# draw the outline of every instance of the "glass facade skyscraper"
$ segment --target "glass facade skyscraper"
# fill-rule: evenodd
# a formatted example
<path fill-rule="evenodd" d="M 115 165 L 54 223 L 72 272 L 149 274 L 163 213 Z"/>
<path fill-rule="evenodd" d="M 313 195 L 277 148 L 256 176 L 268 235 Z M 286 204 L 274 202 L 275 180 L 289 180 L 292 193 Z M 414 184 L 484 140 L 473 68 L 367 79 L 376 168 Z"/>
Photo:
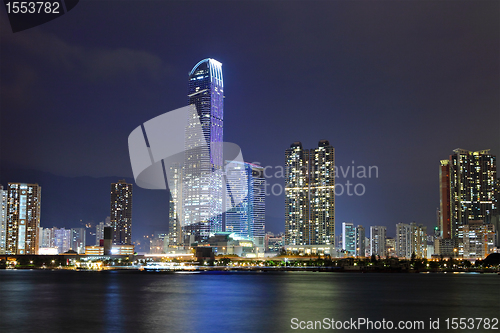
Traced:
<path fill-rule="evenodd" d="M 321 140 L 316 149 L 303 149 L 301 142 L 294 142 L 285 152 L 285 245 L 335 245 L 335 166 L 334 149 L 327 140 Z"/>
<path fill-rule="evenodd" d="M 226 174 L 227 184 L 227 188 L 225 201 L 227 209 L 225 215 L 225 226 L 226 232 L 234 233 L 238 236 L 245 239 L 254 240 L 258 237 L 265 237 L 265 186 L 264 169 L 260 166 L 248 163 L 233 162 L 233 167 L 230 173 Z M 234 197 L 240 197 L 244 198 L 242 202 L 234 205 Z"/>
<path fill-rule="evenodd" d="M 204 59 L 195 65 L 189 74 L 188 104 L 196 107 L 197 114 L 189 118 L 185 133 L 185 159 L 182 174 L 182 203 L 182 216 L 177 215 L 177 219 L 182 218 L 181 223 L 183 230 L 184 236 L 199 242 L 206 241 L 211 233 L 223 231 L 222 213 L 223 209 L 223 190 L 222 186 L 223 158 L 223 87 L 222 64 L 214 59 Z M 198 132 L 194 130 L 200 123 L 203 131 L 203 137 L 199 137 Z"/>
<path fill-rule="evenodd" d="M 354 223 L 349 223 L 343 222 L 342 225 L 342 249 L 347 252 L 349 256 L 355 255 L 356 245 L 356 230 L 353 224 Z"/>

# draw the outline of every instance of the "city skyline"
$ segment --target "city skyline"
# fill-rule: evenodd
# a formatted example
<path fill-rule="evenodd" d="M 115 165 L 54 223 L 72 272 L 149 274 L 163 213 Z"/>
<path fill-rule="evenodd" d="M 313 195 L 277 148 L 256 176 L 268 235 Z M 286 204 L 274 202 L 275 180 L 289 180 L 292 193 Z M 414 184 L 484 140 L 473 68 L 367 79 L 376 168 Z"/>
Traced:
<path fill-rule="evenodd" d="M 500 1 L 385 0 L 195 1 L 90 1 L 18 2 L 8 0 L 0 8 L 0 121 L 0 332 L 91 332 L 96 331 L 199 332 L 288 332 L 296 330 L 353 330 L 488 331 L 499 327 L 500 227 L 500 179 L 497 168 L 500 144 Z M 39 24 L 18 32 L 15 25 Z"/>
<path fill-rule="evenodd" d="M 18 182 L 39 183 L 44 189 L 41 226 L 80 227 L 91 221 L 96 224 L 109 215 L 105 199 L 110 183 L 123 178 L 132 182 L 125 138 L 132 128 L 158 114 L 185 105 L 187 68 L 200 59 L 212 57 L 224 63 L 227 96 L 225 102 L 225 139 L 240 145 L 247 161 L 273 167 L 284 166 L 282 150 L 298 139 L 308 148 L 325 138 L 337 149 L 337 166 L 377 165 L 381 175 L 375 179 L 362 179 L 367 191 L 363 196 L 340 196 L 336 198 L 336 219 L 363 225 L 386 225 L 390 236 L 396 223 L 413 221 L 431 228 L 436 224 L 435 210 L 439 207 L 438 180 L 436 163 L 457 147 L 471 150 L 490 149 L 493 155 L 499 155 L 498 128 L 498 21 L 493 14 L 499 4 L 485 2 L 480 4 L 380 4 L 313 4 L 306 6 L 296 2 L 284 11 L 279 3 L 262 3 L 274 15 L 259 12 L 249 4 L 206 4 L 194 9 L 184 4 L 161 4 L 147 3 L 140 14 L 123 4 L 114 12 L 120 33 L 129 38 L 117 38 L 116 32 L 98 28 L 103 22 L 95 19 L 97 26 L 81 25 L 97 12 L 93 3 L 82 5 L 63 18 L 14 36 L 1 22 L 2 63 L 2 146 L 0 183 Z M 134 189 L 134 237 L 164 229 L 168 223 L 168 206 L 166 193 Z M 267 197 L 266 227 L 276 233 L 284 230 L 282 195 Z M 214 34 L 208 34 L 205 40 L 191 45 L 206 22 L 207 12 L 215 18 Z M 173 27 L 182 25 L 178 18 L 194 10 L 200 16 L 175 37 Z M 244 24 L 225 29 L 235 20 L 249 23 L 247 13 L 252 13 L 261 24 L 249 32 Z M 75 202 L 68 202 L 62 193 L 73 185 L 81 190 Z M 151 39 L 137 38 L 126 31 L 135 26 Z M 449 122 L 468 124 L 469 128 L 456 136 L 457 126 L 443 126 Z M 94 61 L 88 62 L 70 50 L 77 48 Z M 25 127 L 24 136 L 15 140 L 15 128 Z M 143 22 L 158 22 L 163 29 L 150 29 Z M 129 15 L 139 15 L 142 19 L 130 26 Z M 165 23 L 157 14 L 166 10 L 169 18 Z M 273 177 L 270 184 L 283 184 L 285 180 Z M 110 13 L 114 3 L 98 10 Z M 183 45 L 184 49 L 172 49 L 164 45 Z M 298 77 L 304 83 L 297 94 Z M 124 64 L 113 60 L 122 55 Z M 75 179 L 70 177 L 107 177 Z M 290 20 L 299 15 L 301 20 Z"/>
<path fill-rule="evenodd" d="M 499 221 L 498 204 L 500 194 L 497 176 L 496 156 L 490 154 L 490 150 L 470 151 L 456 148 L 448 160 L 439 160 L 439 194 L 441 199 L 438 223 L 433 233 L 427 233 L 427 227 L 421 224 L 400 222 L 396 224 L 396 238 L 387 237 L 387 226 L 370 226 L 370 238 L 364 238 L 364 227 L 359 225 L 355 228 L 353 223 L 342 222 L 341 241 L 334 234 L 334 221 L 337 168 L 335 164 L 335 150 L 327 140 L 320 140 L 317 148 L 304 149 L 301 142 L 293 142 L 285 152 L 285 191 L 286 195 L 285 234 L 279 237 L 282 248 L 278 252 L 284 251 L 313 255 L 321 253 L 337 257 L 393 257 L 404 259 L 441 257 L 482 258 L 498 250 Z M 8 183 L 7 190 L 0 187 L 2 201 L 0 215 L 0 254 L 22 255 L 75 253 L 82 254 L 101 254 L 134 253 L 131 236 L 132 224 L 132 185 L 123 180 L 111 184 L 110 216 L 95 226 L 96 245 L 86 247 L 86 228 L 40 228 L 41 187 L 37 184 Z M 265 233 L 265 167 L 245 162 L 225 161 L 232 166 L 224 172 L 226 196 L 223 201 L 226 212 L 222 230 L 211 231 L 209 239 L 195 239 L 193 235 L 202 231 L 192 228 L 188 243 L 174 241 L 183 233 L 177 226 L 179 217 L 171 218 L 170 227 L 174 226 L 169 236 L 166 232 L 156 232 L 145 251 L 159 254 L 189 250 L 194 242 L 213 248 L 215 252 L 243 255 L 265 253 L 276 246 L 268 244 L 272 233 Z M 172 198 L 178 197 L 176 190 L 183 191 L 183 187 L 179 185 L 173 192 Z M 173 185 L 178 183 L 178 175 L 174 173 Z M 362 250 L 366 244 L 369 249 L 368 253 Z M 185 171 L 176 165 L 177 170 Z"/>

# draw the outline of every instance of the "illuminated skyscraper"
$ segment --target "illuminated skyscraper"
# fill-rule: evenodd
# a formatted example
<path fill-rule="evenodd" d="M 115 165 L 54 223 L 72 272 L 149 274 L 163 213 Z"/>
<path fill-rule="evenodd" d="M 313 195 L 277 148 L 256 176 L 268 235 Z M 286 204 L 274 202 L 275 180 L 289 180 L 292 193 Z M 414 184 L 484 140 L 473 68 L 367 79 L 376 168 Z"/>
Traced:
<path fill-rule="evenodd" d="M 301 142 L 294 142 L 285 153 L 286 160 L 285 165 L 286 172 L 285 185 L 285 245 L 335 245 L 335 190 L 334 149 L 327 140 L 321 140 L 317 149 L 303 149 Z"/>
<path fill-rule="evenodd" d="M 386 227 L 384 226 L 371 226 L 370 229 L 370 251 L 371 255 L 379 256 L 382 257 L 386 255 Z"/>
<path fill-rule="evenodd" d="M 414 252 L 417 258 L 427 258 L 427 227 L 422 225 L 418 225 L 414 222 L 410 223 L 411 231 L 411 249 L 413 254 Z"/>
<path fill-rule="evenodd" d="M 403 223 L 397 223 L 396 226 L 396 233 L 395 250 L 397 258 L 407 258 L 407 259 L 411 258 L 412 253 L 411 246 L 411 230 L 410 225 Z"/>
<path fill-rule="evenodd" d="M 308 150 L 303 149 L 301 142 L 294 142 L 289 149 L 286 150 L 285 155 L 286 159 L 285 164 L 286 171 L 285 188 L 285 245 L 305 245 L 309 244 L 310 235 L 310 222 L 309 213 L 310 207 L 309 202 L 308 177 L 309 157 Z"/>
<path fill-rule="evenodd" d="M 449 160 L 442 160 L 440 171 L 440 186 L 441 228 L 444 238 L 448 238 L 448 217 L 449 219 L 449 231 L 450 237 L 456 238 L 458 235 L 458 228 L 463 225 L 467 224 L 471 221 L 476 221 L 481 220 L 487 223 L 491 223 L 491 219 L 498 211 L 498 204 L 495 192 L 497 170 L 496 163 L 496 156 L 490 154 L 488 150 L 477 151 L 473 152 L 462 149 L 455 149 L 454 154 L 450 156 Z M 449 179 L 447 183 L 446 178 Z"/>
<path fill-rule="evenodd" d="M 396 226 L 396 231 L 395 250 L 397 258 L 403 258 L 410 259 L 414 253 L 417 258 L 427 258 L 427 228 L 422 225 L 418 225 L 414 222 L 410 223 L 411 224 L 399 223 Z"/>
<path fill-rule="evenodd" d="M 180 165 L 176 164 L 171 166 L 171 174 L 174 178 L 171 180 L 172 188 L 170 189 L 169 212 L 169 222 L 168 245 L 170 247 L 176 248 L 184 245 L 184 242 L 182 230 L 181 221 L 183 221 L 183 212 L 182 205 L 178 204 L 182 201 L 183 196 L 182 192 L 183 188 L 183 183 L 182 179 L 183 169 Z"/>
<path fill-rule="evenodd" d="M 441 160 L 439 176 L 440 194 L 439 224 L 440 236 L 445 239 L 451 239 L 451 223 L 450 216 L 451 212 L 450 205 L 450 167 L 449 160 Z"/>
<path fill-rule="evenodd" d="M 40 226 L 40 211 L 41 187 L 37 184 L 15 183 L 9 183 L 7 191 L 7 227 L 6 250 L 6 254 L 38 254 L 38 234 Z"/>
<path fill-rule="evenodd" d="M 249 200 L 251 206 L 250 210 L 252 211 L 252 219 L 250 222 L 250 235 L 252 239 L 262 238 L 262 242 L 265 237 L 265 185 L 266 183 L 264 175 L 264 168 L 251 164 L 251 176 L 248 187 L 250 197 Z"/>
<path fill-rule="evenodd" d="M 72 250 L 80 254 L 84 254 L 85 252 L 86 240 L 86 229 L 84 228 L 71 228 L 71 246 L 70 246 Z"/>
<path fill-rule="evenodd" d="M 66 252 L 70 250 L 71 248 L 71 229 L 59 228 L 54 228 L 54 244 L 58 249 L 58 253 L 61 254 Z"/>
<path fill-rule="evenodd" d="M 58 229 L 54 227 L 52 228 L 44 228 L 40 227 L 39 234 L 39 248 L 51 248 L 55 247 L 55 230 L 57 230 Z"/>
<path fill-rule="evenodd" d="M 485 223 L 479 220 L 471 220 L 466 224 L 460 225 L 458 229 L 458 256 L 465 258 L 478 258 L 482 259 L 492 253 L 495 247 L 495 232 L 496 230 L 494 225 L 490 223 Z"/>
<path fill-rule="evenodd" d="M 132 217 L 132 195 L 133 185 L 128 183 L 124 180 L 120 180 L 116 183 L 112 183 L 111 186 L 110 224 L 113 229 L 113 244 L 122 245 L 131 245 L 132 241 L 131 237 Z"/>
<path fill-rule="evenodd" d="M 225 216 L 225 226 L 226 232 L 234 233 L 240 237 L 245 239 L 254 240 L 258 237 L 265 237 L 265 186 L 264 169 L 260 166 L 248 163 L 232 162 L 234 166 L 230 174 L 226 174 L 228 187 L 226 201 L 227 210 Z M 239 204 L 234 205 L 233 196 L 245 198 Z"/>
<path fill-rule="evenodd" d="M 197 116 L 191 117 L 186 127 L 185 150 L 185 159 L 183 171 L 182 194 L 183 198 L 182 221 L 184 236 L 200 242 L 206 241 L 211 233 L 223 231 L 222 215 L 223 197 L 222 181 L 223 161 L 222 143 L 223 139 L 223 85 L 222 64 L 214 59 L 204 59 L 195 65 L 189 74 L 188 104 L 196 106 Z M 196 129 L 199 122 L 202 126 L 204 138 L 198 137 Z M 200 145 L 204 139 L 205 145 Z"/>
<path fill-rule="evenodd" d="M 5 254 L 6 250 L 7 228 L 7 197 L 8 191 L 3 189 L 3 185 L 0 185 L 0 254 Z"/>
<path fill-rule="evenodd" d="M 353 224 L 354 223 L 349 223 L 343 222 L 342 225 L 342 249 L 348 253 L 351 256 L 355 255 L 356 245 L 356 230 Z"/>
<path fill-rule="evenodd" d="M 365 257 L 365 229 L 362 225 L 358 225 L 356 228 L 356 243 L 355 256 L 358 257 Z"/>

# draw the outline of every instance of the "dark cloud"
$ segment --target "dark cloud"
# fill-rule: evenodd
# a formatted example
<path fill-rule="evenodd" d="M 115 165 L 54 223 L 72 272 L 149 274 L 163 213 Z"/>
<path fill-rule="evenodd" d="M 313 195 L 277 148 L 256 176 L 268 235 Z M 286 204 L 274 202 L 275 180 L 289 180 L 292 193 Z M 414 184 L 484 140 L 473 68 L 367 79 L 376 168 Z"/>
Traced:
<path fill-rule="evenodd" d="M 133 79 L 140 75 L 146 75 L 156 80 L 166 74 L 167 68 L 163 61 L 159 56 L 146 51 L 127 48 L 99 48 L 80 45 L 68 42 L 51 33 L 46 33 L 39 29 L 32 29 L 20 34 L 11 34 L 5 23 L 0 25 L 2 38 L 2 44 L 13 44 L 23 48 L 32 54 L 48 61 L 54 66 L 60 66 L 69 71 L 69 75 L 79 75 L 84 78 L 96 81 L 100 80 Z"/>

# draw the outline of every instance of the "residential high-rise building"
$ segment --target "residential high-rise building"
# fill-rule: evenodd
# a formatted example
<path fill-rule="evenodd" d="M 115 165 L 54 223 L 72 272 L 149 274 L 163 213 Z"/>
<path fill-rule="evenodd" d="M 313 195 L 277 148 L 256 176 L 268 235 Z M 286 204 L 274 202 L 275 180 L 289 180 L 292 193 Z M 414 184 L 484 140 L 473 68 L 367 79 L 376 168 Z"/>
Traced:
<path fill-rule="evenodd" d="M 450 237 L 457 238 L 459 226 L 465 225 L 470 221 L 475 221 L 480 220 L 490 223 L 492 218 L 498 211 L 498 199 L 495 192 L 497 170 L 496 163 L 496 156 L 490 154 L 489 150 L 474 151 L 469 151 L 462 149 L 455 149 L 454 154 L 449 157 L 449 160 L 442 160 L 440 170 L 440 196 L 441 218 L 440 227 L 443 232 L 443 238 L 448 237 L 448 215 L 449 217 L 449 229 Z M 449 197 L 447 185 L 449 182 Z"/>
<path fill-rule="evenodd" d="M 414 253 L 416 257 L 421 258 L 427 258 L 427 228 L 422 225 L 418 225 L 414 222 L 410 223 L 411 224 L 399 223 L 396 226 L 396 257 L 403 258 L 410 259 Z"/>
<path fill-rule="evenodd" d="M 132 219 L 132 199 L 133 185 L 128 183 L 124 180 L 120 180 L 116 183 L 111 183 L 111 194 L 110 225 L 113 229 L 113 244 L 122 245 L 131 245 L 132 243 L 131 235 Z"/>
<path fill-rule="evenodd" d="M 371 256 L 371 241 L 369 237 L 365 236 L 365 257 Z"/>
<path fill-rule="evenodd" d="M 327 140 L 321 140 L 317 149 L 303 149 L 301 142 L 294 142 L 285 153 L 286 160 L 285 165 L 285 245 L 335 245 L 335 166 L 334 149 Z"/>
<path fill-rule="evenodd" d="M 40 227 L 39 236 L 39 248 L 52 248 L 56 247 L 55 244 L 55 230 L 57 230 L 58 229 L 54 227 L 52 228 L 46 228 Z"/>
<path fill-rule="evenodd" d="M 54 244 L 58 249 L 58 253 L 61 254 L 66 252 L 70 250 L 71 248 L 71 229 L 59 228 L 54 228 Z"/>
<path fill-rule="evenodd" d="M 446 239 L 440 237 L 435 239 L 434 244 L 434 253 L 441 256 L 446 257 L 454 257 L 458 256 L 457 248 L 458 238 L 454 238 Z"/>
<path fill-rule="evenodd" d="M 355 255 L 356 249 L 356 230 L 353 224 L 354 223 L 349 223 L 343 222 L 342 225 L 342 249 L 347 252 L 347 254 L 351 256 Z"/>
<path fill-rule="evenodd" d="M 422 225 L 418 225 L 414 222 L 410 223 L 412 239 L 411 242 L 411 246 L 412 254 L 414 253 L 417 258 L 427 258 L 427 227 Z"/>
<path fill-rule="evenodd" d="M 80 254 L 84 254 L 85 252 L 86 240 L 86 229 L 84 228 L 71 228 L 71 242 L 70 246 L 72 250 Z"/>
<path fill-rule="evenodd" d="M 40 211 L 41 187 L 37 184 L 15 183 L 8 183 L 7 204 L 7 227 L 6 250 L 6 254 L 38 254 L 38 235 L 40 224 Z"/>
<path fill-rule="evenodd" d="M 8 191 L 3 189 L 3 185 L 0 185 L 0 254 L 5 254 L 6 252 L 7 229 L 7 199 Z"/>
<path fill-rule="evenodd" d="M 263 239 L 265 236 L 265 184 L 264 171 L 263 167 L 249 163 L 244 163 L 233 161 L 232 164 L 231 172 L 226 175 L 227 183 L 227 188 L 225 202 L 226 207 L 225 220 L 225 228 L 226 232 L 234 233 L 238 236 L 245 239 L 256 241 L 259 237 Z M 235 198 L 244 198 L 241 202 L 235 205 Z"/>
<path fill-rule="evenodd" d="M 486 223 L 481 220 L 469 220 L 466 224 L 460 225 L 458 231 L 458 247 L 457 251 L 459 256 L 463 258 L 477 258 L 482 259 L 492 253 L 495 246 L 495 226 L 491 223 Z"/>
<path fill-rule="evenodd" d="M 401 223 L 396 223 L 396 233 L 395 248 L 396 256 L 399 258 L 411 258 L 412 252 L 411 245 L 411 241 L 412 237 L 411 234 L 411 229 L 409 224 Z"/>
<path fill-rule="evenodd" d="M 392 257 L 396 256 L 395 253 L 396 244 L 396 240 L 395 239 L 390 237 L 386 237 L 386 256 L 388 257 Z"/>
<path fill-rule="evenodd" d="M 371 252 L 370 250 L 371 255 L 379 256 L 382 257 L 386 255 L 386 227 L 384 226 L 371 226 L 370 229 L 370 242 Z"/>
<path fill-rule="evenodd" d="M 355 256 L 358 257 L 365 257 L 365 229 L 362 225 L 358 225 L 356 228 L 356 243 Z"/>
<path fill-rule="evenodd" d="M 223 139 L 223 85 L 222 64 L 214 59 L 204 59 L 195 65 L 189 74 L 188 104 L 196 106 L 197 114 L 190 118 L 186 127 L 185 136 L 185 157 L 182 178 L 182 216 L 183 236 L 187 239 L 193 239 L 198 242 L 203 242 L 207 241 L 211 233 L 222 232 L 223 228 L 222 214 L 223 210 L 223 184 L 222 180 L 223 164 L 223 151 L 222 147 Z M 200 138 L 196 129 L 199 123 L 203 130 L 203 138 Z"/>
<path fill-rule="evenodd" d="M 291 146 L 285 153 L 285 167 L 287 171 L 285 181 L 285 245 L 306 245 L 311 243 L 310 239 L 311 227 L 310 214 L 308 172 L 309 174 L 309 150 L 304 150 L 302 146 L 301 142 L 294 142 Z"/>

